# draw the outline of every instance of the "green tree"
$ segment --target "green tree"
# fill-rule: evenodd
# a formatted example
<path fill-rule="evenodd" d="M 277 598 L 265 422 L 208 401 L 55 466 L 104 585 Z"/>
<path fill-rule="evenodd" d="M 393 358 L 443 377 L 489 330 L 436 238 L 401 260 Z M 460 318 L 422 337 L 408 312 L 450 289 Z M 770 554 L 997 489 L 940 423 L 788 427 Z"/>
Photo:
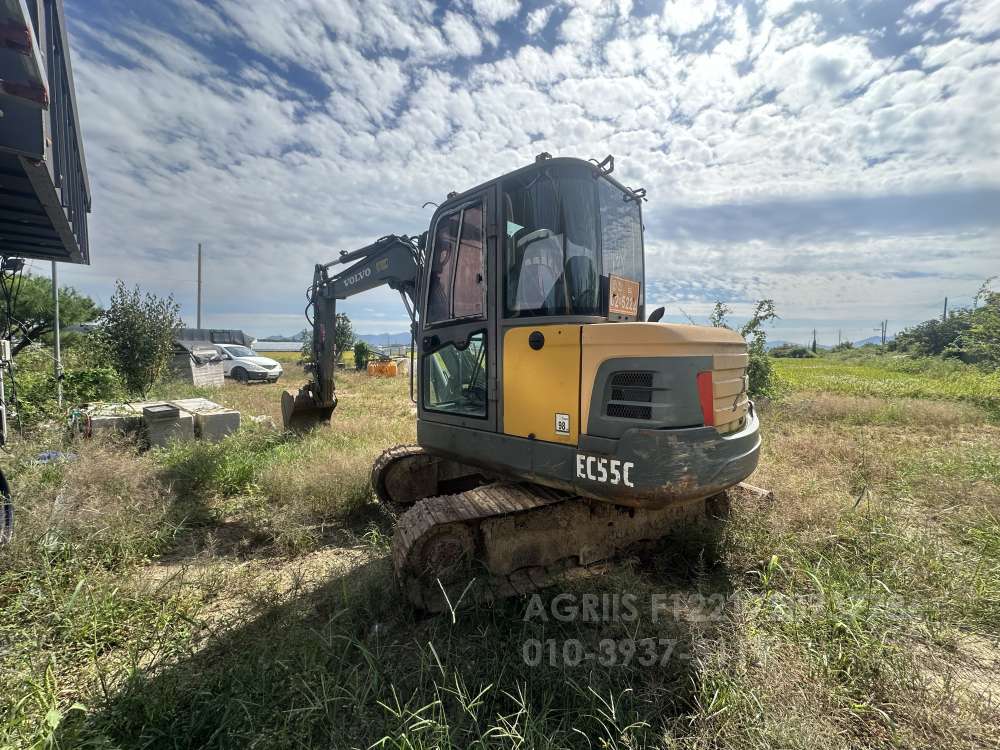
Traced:
<path fill-rule="evenodd" d="M 179 306 L 172 297 L 162 298 L 147 292 L 143 295 L 138 286 L 130 290 L 119 280 L 109 306 L 100 318 L 100 326 L 96 334 L 97 343 L 109 361 L 119 372 L 127 390 L 134 395 L 145 395 L 164 372 L 173 350 L 175 330 L 183 325 L 179 315 Z"/>
<path fill-rule="evenodd" d="M 908 328 L 897 334 L 894 343 L 896 349 L 926 356 L 961 356 L 961 347 L 959 343 L 971 325 L 971 311 L 967 309 L 956 309 L 944 320 L 934 318 Z"/>
<path fill-rule="evenodd" d="M 958 346 L 968 359 L 987 369 L 1000 369 L 1000 292 L 993 291 L 990 286 L 992 279 L 988 279 L 983 285 L 976 296 L 976 305 L 969 315 L 969 326 L 959 338 Z"/>
<path fill-rule="evenodd" d="M 359 340 L 354 344 L 355 368 L 361 370 L 366 368 L 371 354 L 371 349 L 367 343 L 363 340 Z"/>
<path fill-rule="evenodd" d="M 920 355 L 954 357 L 987 369 L 1000 369 L 1000 292 L 992 291 L 992 278 L 985 281 L 976 296 L 974 307 L 954 309 L 945 319 L 934 318 L 908 328 L 898 334 L 894 343 L 895 349 Z"/>
<path fill-rule="evenodd" d="M 726 323 L 727 316 L 732 313 L 732 309 L 723 303 L 716 301 L 713 311 L 710 315 L 710 321 L 713 327 L 729 327 Z"/>
<path fill-rule="evenodd" d="M 54 329 L 54 311 L 51 279 L 39 276 L 25 275 L 14 286 L 12 293 L 12 354 L 15 356 L 31 343 L 51 334 Z M 61 287 L 59 291 L 60 323 L 63 328 L 77 324 L 96 320 L 102 311 L 92 299 L 70 287 Z"/>
<path fill-rule="evenodd" d="M 773 395 L 775 388 L 775 378 L 772 360 L 767 356 L 765 323 L 778 317 L 772 299 L 764 299 L 757 302 L 750 318 L 738 331 L 748 343 L 749 363 L 747 371 L 749 395 L 756 397 Z M 726 317 L 733 311 L 721 302 L 717 302 L 710 317 L 713 326 L 729 328 Z"/>
<path fill-rule="evenodd" d="M 335 344 L 336 360 L 339 362 L 345 352 L 353 346 L 355 342 L 355 336 L 352 324 L 348 316 L 343 313 L 338 313 L 336 317 L 335 338 Z"/>
<path fill-rule="evenodd" d="M 355 339 L 352 323 L 347 315 L 339 312 L 336 316 L 335 337 L 335 361 L 340 362 L 344 353 L 353 346 Z M 299 337 L 303 340 L 302 352 L 302 363 L 313 362 L 313 347 L 312 331 L 304 328 Z"/>

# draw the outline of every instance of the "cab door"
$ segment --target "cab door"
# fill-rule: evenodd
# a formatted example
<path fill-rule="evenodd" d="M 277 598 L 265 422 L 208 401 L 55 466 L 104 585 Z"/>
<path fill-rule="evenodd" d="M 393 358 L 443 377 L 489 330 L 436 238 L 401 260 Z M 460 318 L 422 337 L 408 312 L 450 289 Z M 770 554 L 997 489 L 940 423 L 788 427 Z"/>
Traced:
<path fill-rule="evenodd" d="M 484 190 L 438 212 L 429 232 L 421 330 L 418 413 L 420 419 L 495 432 L 497 423 L 495 318 L 492 312 L 495 296 L 489 293 L 489 281 L 495 272 L 492 249 L 495 244 L 494 191 Z"/>

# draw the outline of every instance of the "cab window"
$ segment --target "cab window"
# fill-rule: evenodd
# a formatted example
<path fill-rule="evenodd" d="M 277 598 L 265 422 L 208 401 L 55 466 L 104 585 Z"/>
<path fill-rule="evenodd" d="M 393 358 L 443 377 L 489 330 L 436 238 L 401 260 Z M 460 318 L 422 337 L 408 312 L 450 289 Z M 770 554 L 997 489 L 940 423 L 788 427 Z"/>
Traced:
<path fill-rule="evenodd" d="M 454 282 L 452 318 L 458 318 L 482 315 L 485 301 L 484 291 L 483 258 L 483 213 L 480 205 L 465 208 L 462 218 L 456 270 Z"/>
<path fill-rule="evenodd" d="M 605 179 L 598 179 L 597 189 L 600 208 L 603 275 L 614 275 L 641 283 L 643 279 L 642 229 L 639 202 L 628 197 L 619 189 Z M 642 288 L 640 285 L 640 295 L 639 304 L 642 304 Z"/>
<path fill-rule="evenodd" d="M 509 317 L 600 314 L 600 261 L 598 237 L 598 214 L 593 175 L 588 168 L 550 169 L 505 181 L 503 194 L 506 232 L 505 243 L 505 314 Z"/>
<path fill-rule="evenodd" d="M 439 218 L 434 235 L 431 257 L 430 275 L 428 281 L 427 322 L 432 324 L 455 319 L 483 316 L 485 301 L 485 275 L 483 245 L 483 212 L 481 203 L 474 203 Z"/>
<path fill-rule="evenodd" d="M 480 331 L 470 336 L 466 343 L 450 343 L 423 358 L 424 370 L 422 377 L 424 402 L 425 408 L 464 416 L 485 417 L 487 413 L 486 348 L 485 332 Z"/>

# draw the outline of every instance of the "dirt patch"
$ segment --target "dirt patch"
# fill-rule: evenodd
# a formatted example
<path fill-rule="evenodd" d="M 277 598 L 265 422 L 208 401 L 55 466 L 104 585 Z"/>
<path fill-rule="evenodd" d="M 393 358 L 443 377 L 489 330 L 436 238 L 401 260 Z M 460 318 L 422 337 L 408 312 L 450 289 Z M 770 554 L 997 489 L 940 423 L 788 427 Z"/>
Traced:
<path fill-rule="evenodd" d="M 917 666 L 931 689 L 958 703 L 963 708 L 990 715 L 1000 708 L 1000 684 L 995 677 L 1000 671 L 1000 640 L 975 633 L 961 633 L 946 649 L 921 647 L 915 651 Z"/>

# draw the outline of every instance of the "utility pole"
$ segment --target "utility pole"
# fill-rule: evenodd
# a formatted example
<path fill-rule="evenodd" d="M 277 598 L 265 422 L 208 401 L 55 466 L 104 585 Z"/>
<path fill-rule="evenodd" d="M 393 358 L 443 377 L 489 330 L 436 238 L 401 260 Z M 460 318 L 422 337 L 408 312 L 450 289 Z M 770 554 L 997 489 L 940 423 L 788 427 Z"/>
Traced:
<path fill-rule="evenodd" d="M 842 344 L 842 329 L 838 329 L 838 346 Z"/>
<path fill-rule="evenodd" d="M 198 243 L 197 264 L 197 320 L 196 327 L 200 330 L 202 322 L 202 243 Z"/>
<path fill-rule="evenodd" d="M 944 307 L 942 317 L 942 322 L 946 322 L 947 318 L 948 302 L 948 297 L 946 296 L 944 300 Z"/>
<path fill-rule="evenodd" d="M 61 353 L 59 297 L 58 296 L 58 284 L 57 265 L 56 261 L 52 261 L 52 282 L 54 313 L 54 374 L 56 382 L 57 398 L 58 405 L 61 409 L 63 399 Z"/>

